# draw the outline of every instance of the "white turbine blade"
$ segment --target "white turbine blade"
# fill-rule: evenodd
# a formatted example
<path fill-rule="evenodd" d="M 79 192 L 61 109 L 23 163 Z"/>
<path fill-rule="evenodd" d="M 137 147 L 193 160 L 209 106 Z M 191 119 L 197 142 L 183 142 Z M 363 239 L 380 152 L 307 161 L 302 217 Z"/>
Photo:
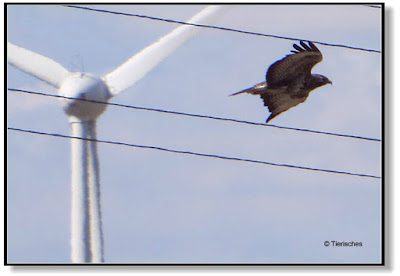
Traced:
<path fill-rule="evenodd" d="M 111 72 L 104 76 L 103 79 L 109 87 L 110 91 L 114 96 L 120 92 L 130 87 L 142 78 L 165 58 L 201 29 L 202 28 L 190 25 L 182 25 L 133 56 L 124 63 Z M 211 21 L 217 14 L 221 10 L 222 6 L 208 6 L 194 16 L 189 21 L 190 23 L 203 24 Z"/>
<path fill-rule="evenodd" d="M 48 83 L 53 86 L 58 88 L 60 84 L 67 76 L 70 72 L 58 63 L 51 59 L 8 42 L 7 51 L 8 49 L 8 63 L 23 71 Z"/>

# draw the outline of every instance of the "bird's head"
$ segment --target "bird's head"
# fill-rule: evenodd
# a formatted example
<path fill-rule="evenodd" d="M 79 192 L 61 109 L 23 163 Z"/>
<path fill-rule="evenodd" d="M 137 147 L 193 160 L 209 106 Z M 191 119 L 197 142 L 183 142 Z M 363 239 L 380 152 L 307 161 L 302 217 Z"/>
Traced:
<path fill-rule="evenodd" d="M 326 77 L 322 75 L 317 74 L 313 74 L 313 78 L 315 82 L 315 86 L 316 84 L 318 88 L 319 87 L 325 85 L 329 83 L 329 84 L 333 84 L 331 80 L 330 80 Z"/>

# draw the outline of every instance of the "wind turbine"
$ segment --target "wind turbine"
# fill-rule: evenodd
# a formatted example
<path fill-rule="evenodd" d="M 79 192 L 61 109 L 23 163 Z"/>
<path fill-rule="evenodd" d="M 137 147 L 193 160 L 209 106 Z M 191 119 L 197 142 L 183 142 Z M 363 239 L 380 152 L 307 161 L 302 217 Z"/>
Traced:
<path fill-rule="evenodd" d="M 40 79 L 57 88 L 59 95 L 69 98 L 63 100 L 63 107 L 69 119 L 72 136 L 77 138 L 71 140 L 71 169 L 72 173 L 71 180 L 72 191 L 71 214 L 71 260 L 75 263 L 83 263 L 87 262 L 98 263 L 104 262 L 100 196 L 99 165 L 97 150 L 96 138 L 96 124 L 98 117 L 106 110 L 107 104 L 95 103 L 88 101 L 106 102 L 117 94 L 133 85 L 142 78 L 165 58 L 201 29 L 192 25 L 182 25 L 133 56 L 114 70 L 102 77 L 98 77 L 92 74 L 84 72 L 70 72 L 61 65 L 53 60 L 8 42 L 8 63 Z M 215 18 L 222 8 L 221 6 L 208 6 L 191 18 L 188 22 L 198 24 L 204 24 Z M 90 100 L 84 102 L 80 99 Z"/>

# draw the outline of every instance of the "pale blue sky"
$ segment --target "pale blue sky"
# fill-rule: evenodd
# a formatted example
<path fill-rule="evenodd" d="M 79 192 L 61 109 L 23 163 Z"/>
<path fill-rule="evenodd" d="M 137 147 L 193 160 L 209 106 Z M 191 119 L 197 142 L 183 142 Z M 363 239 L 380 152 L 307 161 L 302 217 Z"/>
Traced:
<path fill-rule="evenodd" d="M 105 260 L 114 263 L 172 262 L 295 263 L 380 263 L 381 184 L 380 180 L 257 165 L 100 144 L 103 219 L 105 240 Z M 292 41 L 204 29 L 134 86 L 111 100 L 127 104 L 264 122 L 269 114 L 258 97 L 247 95 L 227 97 L 232 93 L 264 80 L 267 67 L 290 52 Z M 109 107 L 98 123 L 99 139 L 141 144 L 329 169 L 381 175 L 381 143 L 282 130 Z M 8 262 L 69 262 L 70 188 L 70 149 L 68 140 L 13 132 L 8 132 Z M 110 71 L 135 53 L 175 28 L 175 24 L 78 10 L 60 6 L 8 6 L 8 41 L 52 58 L 70 70 L 80 68 L 100 76 Z M 324 61 L 315 67 L 313 72 L 328 76 L 335 83 L 312 92 L 307 102 L 277 117 L 272 124 L 381 138 L 381 54 L 317 45 L 324 55 Z M 358 5 L 245 5 L 235 5 L 214 22 L 219 26 L 381 50 L 381 10 Z M 7 92 L 8 126 L 69 135 L 69 124 L 59 101 L 51 98 Z M 204 7 L 200 5 L 125 5 L 121 6 L 99 6 L 110 10 L 137 13 L 185 21 Z M 57 90 L 9 65 L 8 87 L 53 93 Z M 322 245 L 326 240 L 362 242 L 363 246 L 355 248 L 333 248 Z"/>

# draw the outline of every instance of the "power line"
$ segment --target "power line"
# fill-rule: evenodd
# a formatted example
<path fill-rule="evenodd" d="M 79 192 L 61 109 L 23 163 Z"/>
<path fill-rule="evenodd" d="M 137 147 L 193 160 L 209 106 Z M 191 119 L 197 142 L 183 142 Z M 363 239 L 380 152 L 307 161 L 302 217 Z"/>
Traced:
<path fill-rule="evenodd" d="M 78 100 L 90 102 L 131 109 L 141 110 L 148 111 L 164 113 L 168 114 L 185 116 L 198 118 L 224 121 L 244 124 L 257 126 L 270 127 L 287 130 L 304 132 L 316 134 L 320 134 L 333 136 L 340 137 L 357 139 L 370 141 L 377 142 L 381 142 L 381 140 L 377 138 L 367 137 L 355 135 L 345 134 L 336 133 L 323 131 L 300 128 L 289 127 L 248 121 L 230 118 L 219 117 L 215 116 L 207 115 L 196 114 L 183 112 L 166 110 L 161 109 L 144 107 L 129 105 L 122 104 L 109 102 L 103 102 L 84 99 L 44 93 L 40 92 L 11 88 L 8 88 L 9 91 L 11 91 L 30 94 L 50 97 L 68 99 Z"/>
<path fill-rule="evenodd" d="M 8 127 L 8 130 L 10 130 L 34 134 L 43 135 L 62 138 L 75 139 L 90 141 L 107 144 L 132 147 L 137 148 L 157 150 L 171 153 L 191 155 L 203 157 L 214 158 L 225 160 L 238 161 L 273 166 L 313 171 L 346 175 L 371 178 L 378 179 L 382 177 L 373 175 L 334 170 L 317 168 L 307 167 L 289 164 L 282 164 L 265 161 L 235 157 L 231 157 L 213 154 L 202 153 L 190 151 L 186 151 L 166 148 L 162 147 L 146 145 L 133 144 L 129 143 L 106 140 L 92 139 L 83 138 L 60 134 L 43 132 L 12 127 Z"/>
<path fill-rule="evenodd" d="M 211 25 L 192 23 L 176 20 L 157 17 L 139 14 L 120 12 L 107 10 L 88 7 L 72 5 L 64 5 L 65 7 L 86 10 L 96 12 L 106 13 L 115 15 L 135 17 L 166 22 L 171 23 L 207 28 L 220 30 L 240 33 L 243 34 L 274 38 L 295 41 L 311 41 L 311 42 L 326 46 L 339 47 L 355 50 L 364 51 L 368 52 L 381 53 L 381 51 L 373 49 L 370 49 L 339 44 L 328 43 L 324 42 L 299 38 L 281 36 L 272 34 L 268 34 L 236 29 L 230 28 Z"/>

